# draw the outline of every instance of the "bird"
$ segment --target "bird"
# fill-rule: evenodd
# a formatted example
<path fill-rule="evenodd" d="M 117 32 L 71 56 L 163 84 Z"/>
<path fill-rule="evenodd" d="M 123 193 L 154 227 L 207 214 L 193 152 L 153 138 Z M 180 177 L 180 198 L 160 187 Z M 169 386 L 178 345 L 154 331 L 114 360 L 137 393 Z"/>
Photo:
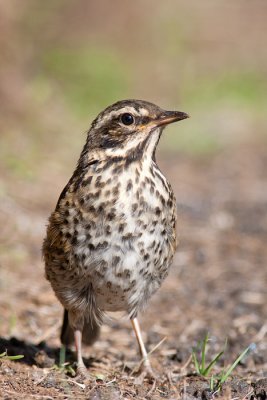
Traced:
<path fill-rule="evenodd" d="M 140 350 L 143 372 L 151 376 L 153 372 L 141 332 L 138 316 L 152 295 L 158 290 L 169 271 L 177 245 L 176 224 L 177 220 L 176 199 L 170 184 L 157 165 L 155 154 L 162 132 L 168 124 L 188 118 L 188 114 L 178 111 L 167 111 L 148 101 L 130 99 L 119 101 L 108 107 L 95 118 L 87 134 L 87 138 L 74 172 L 61 194 L 49 220 L 42 250 L 45 264 L 45 274 L 56 296 L 65 309 L 61 334 L 61 342 L 66 345 L 75 344 L 77 356 L 77 372 L 86 376 L 87 372 L 82 355 L 82 343 L 92 344 L 98 338 L 99 330 L 105 316 L 110 312 L 123 312 L 131 321 Z"/>

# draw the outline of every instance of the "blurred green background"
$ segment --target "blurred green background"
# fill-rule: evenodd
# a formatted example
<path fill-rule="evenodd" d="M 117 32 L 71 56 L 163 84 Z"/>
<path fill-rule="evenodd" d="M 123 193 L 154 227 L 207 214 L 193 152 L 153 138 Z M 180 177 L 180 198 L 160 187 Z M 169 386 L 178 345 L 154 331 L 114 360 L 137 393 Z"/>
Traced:
<path fill-rule="evenodd" d="M 1 129 L 0 144 L 0 167 L 5 177 L 37 181 L 42 174 L 64 170 L 69 175 L 77 158 L 92 118 L 107 105 L 124 98 L 139 98 L 148 100 L 168 109 L 179 109 L 187 112 L 193 117 L 184 123 L 170 128 L 170 132 L 163 137 L 160 149 L 162 153 L 169 151 L 195 156 L 208 156 L 226 146 L 231 146 L 247 140 L 265 140 L 267 101 L 267 70 L 266 25 L 267 5 L 266 0 L 238 0 L 231 2 L 223 0 L 181 1 L 138 0 L 134 2 L 118 0 L 111 1 L 29 0 L 12 0 L 0 3 L 0 43 L 1 49 L 0 72 Z M 4 190 L 5 183 L 2 179 L 0 191 Z"/>

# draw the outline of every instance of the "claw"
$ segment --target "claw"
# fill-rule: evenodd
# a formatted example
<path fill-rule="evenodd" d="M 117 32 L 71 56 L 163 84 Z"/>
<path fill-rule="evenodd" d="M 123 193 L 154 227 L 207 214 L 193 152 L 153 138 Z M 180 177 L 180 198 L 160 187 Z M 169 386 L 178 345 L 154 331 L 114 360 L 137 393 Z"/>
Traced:
<path fill-rule="evenodd" d="M 82 358 L 80 358 L 77 364 L 76 375 L 76 379 L 82 382 L 89 381 L 93 381 L 94 379 L 92 375 L 88 372 L 88 370 L 85 365 Z"/>
<path fill-rule="evenodd" d="M 149 379 L 149 381 L 156 382 L 157 378 L 158 378 L 156 374 L 154 372 L 148 359 L 146 359 L 141 365 L 138 372 L 140 372 L 138 376 L 136 377 L 134 382 L 135 384 L 140 385 L 143 383 L 145 379 Z"/>
<path fill-rule="evenodd" d="M 89 374 L 89 373 L 85 365 L 78 365 L 77 368 L 76 376 L 75 380 L 76 380 L 82 383 L 87 382 L 91 382 L 95 380 L 93 376 Z"/>

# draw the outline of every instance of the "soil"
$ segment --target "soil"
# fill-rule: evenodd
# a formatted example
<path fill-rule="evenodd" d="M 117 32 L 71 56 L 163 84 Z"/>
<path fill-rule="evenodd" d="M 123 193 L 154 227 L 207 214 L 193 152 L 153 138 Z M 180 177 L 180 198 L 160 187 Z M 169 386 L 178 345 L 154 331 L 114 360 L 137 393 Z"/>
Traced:
<path fill-rule="evenodd" d="M 180 243 L 170 274 L 160 290 L 151 300 L 140 321 L 153 368 L 157 376 L 156 381 L 145 379 L 141 385 L 136 384 L 135 372 L 138 368 L 140 360 L 136 343 L 129 321 L 117 319 L 111 321 L 103 326 L 100 339 L 93 347 L 84 349 L 85 361 L 93 379 L 83 382 L 72 375 L 75 364 L 75 354 L 72 349 L 67 351 L 65 368 L 59 368 L 59 332 L 62 314 L 62 309 L 44 276 L 40 249 L 47 219 L 67 178 L 64 174 L 40 173 L 38 181 L 12 180 L 7 170 L 1 171 L 6 183 L 5 192 L 1 193 L 0 232 L 1 249 L 0 274 L 0 353 L 7 351 L 8 355 L 25 355 L 21 360 L 12 361 L 3 357 L 0 360 L 0 399 L 184 399 L 209 399 L 213 398 L 262 400 L 267 399 L 267 360 L 266 325 L 267 305 L 266 299 L 267 267 L 267 153 L 265 144 L 246 143 L 205 158 L 181 155 L 159 159 L 161 167 L 171 181 L 177 197 L 179 214 L 178 228 Z M 197 375 L 191 357 L 192 350 L 208 331 L 210 338 L 208 343 L 207 358 L 208 362 L 223 349 L 227 338 L 227 346 L 221 359 L 215 364 L 212 374 L 216 375 L 233 362 L 244 349 L 253 343 L 250 350 L 216 394 L 210 388 L 210 379 Z"/>

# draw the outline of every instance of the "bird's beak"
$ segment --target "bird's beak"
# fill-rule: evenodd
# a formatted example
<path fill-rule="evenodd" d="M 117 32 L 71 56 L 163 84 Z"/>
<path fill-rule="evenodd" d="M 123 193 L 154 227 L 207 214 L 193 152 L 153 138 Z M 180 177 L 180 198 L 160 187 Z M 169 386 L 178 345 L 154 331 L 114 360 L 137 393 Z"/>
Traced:
<path fill-rule="evenodd" d="M 189 118 L 189 115 L 183 112 L 177 111 L 165 111 L 153 122 L 157 125 L 155 126 L 162 126 L 178 121 Z"/>

